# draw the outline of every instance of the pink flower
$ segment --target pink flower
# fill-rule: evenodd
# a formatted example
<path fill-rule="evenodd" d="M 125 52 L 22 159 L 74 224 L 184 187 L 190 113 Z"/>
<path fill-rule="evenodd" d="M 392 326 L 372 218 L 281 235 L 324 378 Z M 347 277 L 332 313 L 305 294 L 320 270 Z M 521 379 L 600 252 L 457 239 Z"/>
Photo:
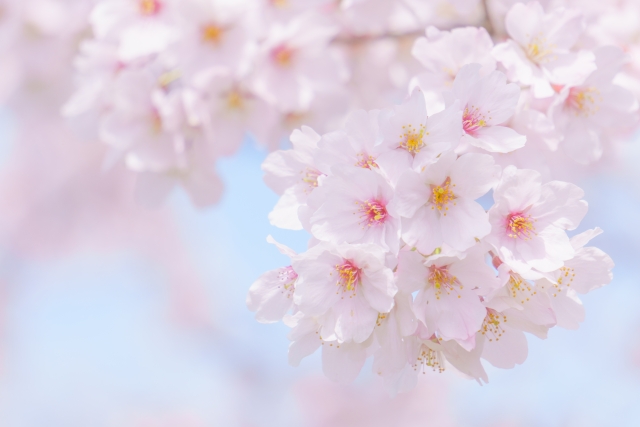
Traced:
<path fill-rule="evenodd" d="M 601 250 L 595 247 L 584 247 L 590 240 L 601 233 L 601 229 L 593 229 L 575 236 L 571 240 L 571 244 L 576 252 L 573 258 L 565 262 L 564 266 L 553 272 L 546 278 L 539 281 L 540 287 L 549 295 L 553 309 L 556 314 L 558 326 L 569 329 L 577 329 L 585 316 L 584 309 L 577 293 L 584 294 L 610 283 L 613 277 L 611 271 L 614 266 L 612 259 Z"/>
<path fill-rule="evenodd" d="M 518 329 L 514 323 L 508 314 L 501 313 L 491 309 L 487 309 L 486 317 L 476 338 L 476 342 L 482 346 L 482 357 L 494 366 L 503 369 L 510 369 L 517 365 L 524 363 L 526 359 L 528 351 L 527 339 L 522 330 Z"/>
<path fill-rule="evenodd" d="M 463 141 L 475 146 L 491 152 L 509 152 L 523 147 L 526 141 L 526 137 L 520 135 L 510 128 L 502 125 L 513 116 L 520 96 L 520 89 L 515 83 L 507 84 L 505 74 L 495 70 L 484 77 L 480 74 L 481 64 L 470 64 L 461 68 L 453 83 L 452 92 L 444 94 L 449 106 L 456 99 L 463 110 L 462 117 Z"/>
<path fill-rule="evenodd" d="M 239 148 L 248 131 L 259 141 L 265 143 L 270 139 L 272 129 L 277 119 L 277 113 L 261 98 L 249 90 L 239 77 L 232 74 L 225 68 L 214 68 L 202 73 L 193 79 L 193 89 L 186 91 L 185 96 L 189 123 L 193 126 L 202 126 L 204 134 L 209 141 L 215 154 L 221 156 L 232 155 Z"/>
<path fill-rule="evenodd" d="M 322 325 L 334 329 L 335 335 L 340 342 L 351 342 L 362 343 L 370 337 L 380 313 L 389 312 L 393 305 L 393 297 L 397 290 L 393 281 L 393 273 L 385 264 L 384 252 L 377 246 L 372 244 L 342 245 L 327 243 L 320 243 L 308 251 L 293 258 L 292 266 L 298 275 L 294 302 L 298 305 L 301 312 L 311 316 L 325 316 Z"/>
<path fill-rule="evenodd" d="M 480 299 L 480 295 L 497 286 L 497 280 L 489 265 L 485 264 L 483 252 L 477 250 L 468 254 L 463 258 L 441 254 L 426 258 L 414 251 L 404 251 L 400 253 L 397 282 L 417 292 L 413 307 L 415 315 L 426 327 L 429 333 L 445 340 L 455 340 L 468 351 L 475 347 L 475 335 L 480 329 L 486 315 L 486 310 Z"/>
<path fill-rule="evenodd" d="M 373 243 L 385 250 L 397 253 L 399 247 L 400 219 L 386 208 L 394 195 L 392 188 L 380 173 L 366 168 L 336 167 L 332 169 L 333 174 L 323 180 L 321 185 L 307 201 L 312 212 L 309 220 L 311 233 L 320 240 L 342 243 Z"/>
<path fill-rule="evenodd" d="M 510 165 L 503 172 L 502 179 L 493 192 L 495 203 L 488 213 L 492 229 L 486 241 L 495 247 L 501 259 L 515 271 L 524 274 L 533 269 L 543 272 L 553 271 L 561 267 L 565 261 L 570 259 L 576 254 L 564 230 L 576 229 L 587 210 L 587 204 L 581 199 L 584 193 L 581 189 L 572 184 L 556 181 L 552 181 L 542 185 L 540 181 L 540 174 L 532 170 L 519 170 Z"/>
<path fill-rule="evenodd" d="M 413 299 L 410 293 L 403 292 L 403 288 L 409 289 L 404 283 L 398 283 L 399 287 L 399 291 L 395 296 L 393 309 L 388 313 L 380 314 L 375 331 L 375 338 L 380 347 L 375 351 L 373 359 L 373 372 L 387 379 L 394 377 L 405 368 L 409 359 L 407 344 L 407 338 L 413 334 L 418 326 L 418 322 L 412 310 Z M 396 392 L 400 390 L 392 390 L 392 394 Z"/>
<path fill-rule="evenodd" d="M 469 350 L 464 348 L 455 341 L 440 340 L 422 326 L 408 341 L 409 364 L 400 375 L 409 377 L 413 380 L 403 379 L 404 382 L 408 382 L 410 388 L 414 387 L 419 374 L 424 374 L 430 371 L 442 373 L 450 366 L 471 378 L 476 379 L 480 384 L 488 382 L 488 378 L 480 360 L 482 353 L 482 343 Z"/>
<path fill-rule="evenodd" d="M 486 212 L 475 200 L 489 191 L 496 181 L 500 169 L 489 155 L 470 153 L 458 157 L 450 150 L 441 156 L 436 163 L 430 165 L 420 172 L 408 171 L 403 174 L 396 187 L 396 195 L 392 203 L 392 209 L 402 217 L 402 237 L 407 244 L 418 249 L 422 254 L 429 254 L 442 244 L 446 244 L 457 250 L 462 251 L 474 245 L 477 239 L 481 239 L 491 231 Z"/>
<path fill-rule="evenodd" d="M 118 53 L 121 60 L 128 61 L 148 55 L 158 53 L 168 48 L 178 38 L 178 33 L 172 25 L 172 18 L 175 14 L 175 0 L 108 0 L 98 3 L 92 11 L 90 19 L 94 33 L 97 39 L 115 41 L 119 41 L 119 48 Z"/>
<path fill-rule="evenodd" d="M 179 10 L 181 38 L 178 47 L 185 63 L 184 67 L 188 70 L 205 70 L 210 67 L 218 67 L 223 66 L 235 69 L 242 66 L 246 67 L 247 57 L 251 48 L 251 40 L 254 36 L 255 31 L 251 31 L 248 18 L 250 6 L 249 2 L 241 0 L 231 3 L 219 0 L 190 0 L 181 2 Z"/>
<path fill-rule="evenodd" d="M 291 135 L 291 141 L 294 149 L 276 151 L 268 156 L 263 163 L 262 168 L 265 173 L 264 181 L 277 194 L 281 195 L 280 199 L 269 216 L 271 223 L 281 228 L 292 229 L 303 229 L 298 214 L 299 208 L 306 203 L 308 197 L 318 186 L 318 180 L 325 175 L 315 165 L 315 157 L 320 136 L 309 127 L 304 126 L 301 130 L 295 130 Z"/>
<path fill-rule="evenodd" d="M 538 285 L 535 279 L 539 279 L 539 274 L 533 274 L 529 279 L 511 270 L 507 264 L 502 263 L 498 258 L 494 258 L 494 265 L 498 264 L 500 286 L 485 296 L 485 306 L 509 318 L 509 324 L 519 329 L 534 333 L 539 336 L 546 336 L 546 331 L 556 324 L 556 317 L 551 305 L 551 300 L 543 288 Z"/>
<path fill-rule="evenodd" d="M 335 335 L 321 324 L 327 316 L 315 317 L 305 316 L 301 312 L 284 320 L 292 329 L 288 337 L 292 341 L 289 350 L 289 363 L 293 366 L 297 366 L 303 358 L 315 352 L 318 348 L 322 348 L 322 366 L 324 374 L 333 381 L 344 384 L 352 382 L 358 375 L 364 365 L 373 340 L 373 336 L 361 343 L 353 342 L 342 342 L 337 340 Z"/>
<path fill-rule="evenodd" d="M 249 309 L 256 312 L 256 319 L 262 323 L 272 323 L 282 320 L 284 316 L 293 306 L 293 295 L 298 275 L 291 266 L 288 266 L 266 272 L 255 282 L 250 287 L 246 302 Z M 267 236 L 267 241 L 275 245 L 282 254 L 293 258 L 296 254 L 293 250 L 277 242 L 271 236 Z"/>
<path fill-rule="evenodd" d="M 638 121 L 638 102 L 632 93 L 613 82 L 626 59 L 622 51 L 614 47 L 604 47 L 595 50 L 597 70 L 592 73 L 581 84 L 563 86 L 550 109 L 549 114 L 563 138 L 561 144 L 564 149 L 573 159 L 583 164 L 589 164 L 600 158 L 603 152 L 603 143 L 607 138 L 607 134 L 622 134 L 634 128 Z"/>
<path fill-rule="evenodd" d="M 443 90 L 449 90 L 460 69 L 467 64 L 476 63 L 483 65 L 480 72 L 483 76 L 495 70 L 497 64 L 491 54 L 493 43 L 490 36 L 484 28 L 468 27 L 455 28 L 450 31 L 441 31 L 431 26 L 426 29 L 426 37 L 417 38 L 412 49 L 412 55 L 426 68 L 426 72 L 420 74 L 414 78 L 414 83 L 426 93 L 432 93 L 440 99 Z"/>
<path fill-rule="evenodd" d="M 424 97 L 420 90 L 414 90 L 409 99 L 402 104 L 394 107 L 393 111 L 380 112 L 380 126 L 383 137 L 382 143 L 389 151 L 379 156 L 379 166 L 393 176 L 392 170 L 406 166 L 418 169 L 435 160 L 438 155 L 456 146 L 460 140 L 461 130 L 460 110 L 455 106 L 428 117 Z"/>
<path fill-rule="evenodd" d="M 256 72 L 254 79 L 255 90 L 265 98 L 285 111 L 308 108 L 315 94 L 338 84 L 342 77 L 340 71 L 341 65 L 328 48 L 328 43 L 337 34 L 337 29 L 313 14 L 302 14 L 283 25 L 275 24 L 269 31 L 267 39 L 262 43 L 255 67 Z"/>
<path fill-rule="evenodd" d="M 496 46 L 494 50 L 494 56 L 507 70 L 507 74 L 510 80 L 532 87 L 534 96 L 541 98 L 554 95 L 551 83 L 562 84 L 582 79 L 595 69 L 592 54 L 586 51 L 575 53 L 571 51 L 583 31 L 585 26 L 582 14 L 577 10 L 558 8 L 546 15 L 540 3 L 532 2 L 526 4 L 516 3 L 506 15 L 506 29 L 511 39 Z"/>
<path fill-rule="evenodd" d="M 353 166 L 374 170 L 380 168 L 376 162 L 378 156 L 386 150 L 386 146 L 379 144 L 382 138 L 379 128 L 379 122 L 380 110 L 374 110 L 367 112 L 363 110 L 355 110 L 347 117 L 344 130 L 324 134 L 318 144 L 317 160 L 325 171 L 337 164 Z"/>

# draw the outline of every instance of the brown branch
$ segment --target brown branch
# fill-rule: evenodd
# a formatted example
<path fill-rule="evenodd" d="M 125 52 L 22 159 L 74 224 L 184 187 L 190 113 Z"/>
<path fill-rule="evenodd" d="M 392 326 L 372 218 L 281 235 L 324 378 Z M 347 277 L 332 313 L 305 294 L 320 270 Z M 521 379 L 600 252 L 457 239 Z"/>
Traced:
<path fill-rule="evenodd" d="M 482 4 L 484 12 L 485 17 L 483 25 L 482 25 L 492 37 L 495 35 L 495 30 L 491 17 L 490 10 L 488 2 L 490 0 L 482 0 Z"/>
<path fill-rule="evenodd" d="M 347 36 L 341 35 L 332 40 L 332 43 L 348 45 L 355 45 L 373 42 L 386 39 L 392 39 L 399 40 L 409 38 L 416 38 L 425 34 L 424 28 L 403 33 L 386 33 L 367 35 L 361 35 Z"/>

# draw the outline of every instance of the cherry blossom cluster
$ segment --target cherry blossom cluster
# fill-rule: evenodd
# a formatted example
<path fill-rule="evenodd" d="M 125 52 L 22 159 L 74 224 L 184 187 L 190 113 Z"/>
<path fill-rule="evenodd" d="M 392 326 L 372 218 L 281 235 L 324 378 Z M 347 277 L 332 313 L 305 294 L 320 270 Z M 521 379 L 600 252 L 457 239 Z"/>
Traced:
<path fill-rule="evenodd" d="M 214 169 L 218 158 L 233 154 L 248 135 L 270 149 L 276 149 L 291 130 L 306 123 L 321 132 L 339 127 L 353 108 L 383 108 L 404 98 L 408 84 L 422 88 L 432 112 L 445 106 L 440 92 L 466 63 L 481 63 L 484 74 L 498 68 L 524 89 L 518 112 L 509 125 L 530 140 L 525 148 L 496 158 L 497 163 L 534 167 L 546 177 L 570 178 L 584 169 L 578 166 L 616 157 L 612 143 L 624 139 L 635 126 L 635 99 L 621 87 L 640 95 L 640 50 L 635 19 L 639 7 L 634 0 L 615 1 L 542 0 L 542 6 L 510 0 L 124 0 L 0 0 L 0 101 L 24 107 L 23 100 L 44 89 L 69 99 L 63 111 L 88 138 L 102 140 L 113 151 L 105 163 L 106 169 L 121 161 L 138 174 L 137 195 L 157 205 L 176 184 L 184 186 L 198 206 L 212 204 L 221 196 L 222 184 Z M 70 61 L 78 48 L 74 95 L 71 86 Z M 416 43 L 426 26 L 434 26 Z M 484 25 L 481 30 L 463 25 Z"/>
<path fill-rule="evenodd" d="M 247 135 L 270 149 L 276 149 L 295 127 L 305 124 L 326 130 L 337 127 L 351 107 L 369 108 L 388 104 L 394 98 L 401 99 L 416 63 L 408 51 L 415 36 L 428 23 L 446 27 L 482 21 L 481 0 L 431 1 L 407 0 L 123 0 L 98 0 L 89 18 L 93 36 L 81 44 L 77 63 L 78 77 L 77 90 L 65 107 L 64 114 L 97 131 L 100 139 L 113 149 L 113 161 L 120 160 L 139 175 L 138 194 L 149 203 L 159 203 L 176 184 L 185 188 L 197 206 L 215 203 L 221 195 L 222 184 L 215 171 L 216 159 L 234 154 Z"/>
<path fill-rule="evenodd" d="M 418 39 L 413 48 L 413 54 L 428 71 L 413 78 L 412 86 L 420 87 L 428 96 L 429 106 L 437 110 L 447 103 L 442 94 L 454 80 L 462 66 L 472 62 L 480 64 L 480 75 L 485 76 L 497 69 L 505 73 L 509 82 L 517 83 L 522 89 L 516 112 L 506 124 L 518 133 L 527 137 L 528 145 L 519 151 L 525 140 L 508 140 L 508 134 L 498 135 L 491 127 L 475 129 L 476 134 L 485 134 L 484 143 L 467 139 L 471 145 L 494 152 L 513 153 L 495 158 L 500 164 L 539 169 L 546 177 L 567 176 L 580 165 L 589 165 L 601 159 L 605 150 L 612 154 L 614 142 L 626 140 L 638 125 L 638 103 L 633 91 L 638 85 L 637 72 L 631 58 L 624 51 L 629 45 L 605 36 L 596 37 L 593 33 L 604 28 L 598 25 L 587 26 L 587 18 L 581 9 L 555 8 L 546 12 L 538 2 L 525 3 L 516 3 L 505 15 L 506 40 L 495 43 L 484 29 L 462 28 L 445 33 L 429 27 L 425 38 Z M 476 113 L 471 109 L 463 112 L 472 120 Z M 474 121 L 469 120 L 465 126 L 465 134 Z"/>
<path fill-rule="evenodd" d="M 600 228 L 574 234 L 588 209 L 578 186 L 555 178 L 565 168 L 598 160 L 607 144 L 632 132 L 637 124 L 637 100 L 617 79 L 627 59 L 618 46 L 584 47 L 580 41 L 585 34 L 585 17 L 577 10 L 562 8 L 545 11 L 539 3 L 516 4 L 506 13 L 505 26 L 509 38 L 495 44 L 485 29 L 471 27 L 442 31 L 430 27 L 414 44 L 412 53 L 427 68 L 410 82 L 410 97 L 390 109 L 352 111 L 341 130 L 321 134 L 305 126 L 291 134 L 292 149 L 272 152 L 263 163 L 266 184 L 281 196 L 269 217 L 272 224 L 283 229 L 306 230 L 311 236 L 308 251 L 299 254 L 269 238 L 291 261 L 289 266 L 264 273 L 250 288 L 247 303 L 259 322 L 283 322 L 291 328 L 289 358 L 292 365 L 321 348 L 324 374 L 335 381 L 350 382 L 358 375 L 368 357 L 373 358 L 373 372 L 383 377 L 391 393 L 413 388 L 419 373 L 454 369 L 481 382 L 489 381 L 481 359 L 498 368 L 511 368 L 524 362 L 528 353 L 525 332 L 544 339 L 552 326 L 575 329 L 585 316 L 579 296 L 611 282 L 613 262 L 602 250 L 586 244 L 601 232 Z"/>

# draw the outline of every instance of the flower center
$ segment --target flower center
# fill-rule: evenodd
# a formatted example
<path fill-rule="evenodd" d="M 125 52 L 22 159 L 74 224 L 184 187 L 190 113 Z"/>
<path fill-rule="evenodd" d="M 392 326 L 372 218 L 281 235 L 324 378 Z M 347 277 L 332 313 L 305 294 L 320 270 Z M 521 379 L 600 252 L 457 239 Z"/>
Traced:
<path fill-rule="evenodd" d="M 480 112 L 479 108 L 472 106 L 466 106 L 463 115 L 463 128 L 466 134 L 474 134 L 477 130 L 488 125 L 485 119 L 485 115 Z"/>
<path fill-rule="evenodd" d="M 416 130 L 413 125 L 409 125 L 403 126 L 404 133 L 400 135 L 401 140 L 400 147 L 405 149 L 413 155 L 420 152 L 420 150 L 425 146 L 423 139 L 425 135 L 428 135 L 424 124 L 421 124 L 419 130 Z"/>
<path fill-rule="evenodd" d="M 297 273 L 293 269 L 290 265 L 287 267 L 281 268 L 278 274 L 278 279 L 283 289 L 281 293 L 287 293 L 287 297 L 291 297 L 293 293 L 295 287 L 295 283 L 298 277 Z"/>
<path fill-rule="evenodd" d="M 540 35 L 532 39 L 530 43 L 526 47 L 525 52 L 528 58 L 534 63 L 539 64 L 547 63 L 555 59 L 554 52 L 555 45 L 547 42 L 546 38 Z"/>
<path fill-rule="evenodd" d="M 388 216 L 385 204 L 381 201 L 372 199 L 366 202 L 360 204 L 362 213 L 361 217 L 368 227 L 384 224 Z"/>
<path fill-rule="evenodd" d="M 456 277 L 451 275 L 448 270 L 448 266 L 444 266 L 438 267 L 433 265 L 429 267 L 429 272 L 427 278 L 428 282 L 434 287 L 436 298 L 439 299 L 444 291 L 448 296 L 453 291 L 455 286 L 459 286 L 459 290 L 464 288 L 458 281 Z"/>
<path fill-rule="evenodd" d="M 357 153 L 358 160 L 355 166 L 370 169 L 375 168 L 379 168 L 379 167 L 375 161 L 374 157 L 370 155 L 366 155 L 365 153 L 359 153 L 358 155 Z"/>
<path fill-rule="evenodd" d="M 224 29 L 214 24 L 208 24 L 203 27 L 202 32 L 202 37 L 203 41 L 217 45 L 219 44 L 221 40 L 224 33 Z"/>
<path fill-rule="evenodd" d="M 355 294 L 356 287 L 360 279 L 360 269 L 354 266 L 351 261 L 344 260 L 343 264 L 339 264 L 335 266 L 335 268 L 339 275 L 339 278 L 336 284 L 342 288 L 344 292 L 350 291 Z"/>
<path fill-rule="evenodd" d="M 151 114 L 150 121 L 150 128 L 152 135 L 156 135 L 156 136 L 162 133 L 163 127 L 163 123 L 162 118 L 158 112 L 158 111 L 154 109 Z"/>
<path fill-rule="evenodd" d="M 312 190 L 318 186 L 318 178 L 323 174 L 319 171 L 313 168 L 308 167 L 301 172 L 303 176 L 302 177 L 302 181 L 308 185 L 308 190 Z"/>
<path fill-rule="evenodd" d="M 599 109 L 598 103 L 601 101 L 602 97 L 597 89 L 593 87 L 589 87 L 587 88 L 571 88 L 568 96 L 565 102 L 566 106 L 573 110 L 576 116 L 588 117 L 596 113 Z"/>
<path fill-rule="evenodd" d="M 162 3 L 158 0 L 139 0 L 139 8 L 142 15 L 150 16 L 155 15 L 159 13 L 162 7 Z"/>
<path fill-rule="evenodd" d="M 487 337 L 490 342 L 499 340 L 505 332 L 501 324 L 507 322 L 506 316 L 496 312 L 496 311 L 491 309 L 487 309 L 487 314 L 483 322 L 482 326 L 480 330 L 482 334 Z"/>
<path fill-rule="evenodd" d="M 431 185 L 431 190 L 432 192 L 430 200 L 432 204 L 431 209 L 437 209 L 441 212 L 446 216 L 446 213 L 449 209 L 448 204 L 452 202 L 454 205 L 457 204 L 453 201 L 457 198 L 453 192 L 451 187 L 455 187 L 455 184 L 451 184 L 451 181 L 449 177 L 447 177 L 443 184 L 438 186 L 434 185 Z"/>
<path fill-rule="evenodd" d="M 288 67 L 291 65 L 294 54 L 294 51 L 285 45 L 281 45 L 272 50 L 271 54 L 273 59 L 276 63 L 282 67 Z"/>
<path fill-rule="evenodd" d="M 506 227 L 508 236 L 514 238 L 521 238 L 526 240 L 530 240 L 536 233 L 530 215 L 526 215 L 522 213 L 514 213 L 509 215 L 507 219 L 507 223 Z"/>
<path fill-rule="evenodd" d="M 239 110 L 243 109 L 244 105 L 244 99 L 241 93 L 236 90 L 232 90 L 227 94 L 226 99 L 226 103 L 227 107 L 231 110 Z"/>
<path fill-rule="evenodd" d="M 284 8 L 288 6 L 289 4 L 288 0 L 271 0 L 272 5 L 273 5 L 277 8 Z"/>

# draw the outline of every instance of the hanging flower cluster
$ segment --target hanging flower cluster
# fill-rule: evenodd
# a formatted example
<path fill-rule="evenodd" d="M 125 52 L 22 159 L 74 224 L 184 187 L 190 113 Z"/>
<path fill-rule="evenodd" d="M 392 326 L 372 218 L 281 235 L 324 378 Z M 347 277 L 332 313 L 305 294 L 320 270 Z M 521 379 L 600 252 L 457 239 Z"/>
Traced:
<path fill-rule="evenodd" d="M 272 150 L 297 126 L 308 123 L 318 129 L 334 129 L 352 105 L 367 108 L 384 105 L 403 96 L 412 68 L 419 68 L 407 50 L 418 31 L 428 23 L 449 27 L 466 23 L 479 23 L 484 15 L 479 0 L 435 1 L 377 0 L 355 1 L 315 0 L 98 0 L 90 18 L 93 37 L 82 43 L 77 61 L 78 89 L 64 109 L 66 115 L 97 130 L 99 138 L 114 150 L 114 159 L 123 159 L 128 168 L 138 173 L 138 194 L 149 203 L 159 203 L 176 184 L 185 188 L 197 206 L 215 203 L 221 195 L 222 185 L 215 171 L 216 159 L 234 154 L 247 134 Z"/>
<path fill-rule="evenodd" d="M 583 50 L 579 42 L 585 30 L 584 17 L 573 9 L 553 9 L 546 13 L 538 2 L 513 6 L 506 15 L 505 26 L 509 38 L 496 45 L 484 29 L 470 27 L 441 32 L 432 27 L 413 45 L 413 54 L 427 69 L 411 80 L 411 96 L 391 109 L 351 112 L 342 130 L 321 134 L 306 126 L 291 133 L 292 149 L 271 153 L 264 162 L 265 182 L 281 196 L 270 216 L 271 224 L 286 229 L 304 229 L 312 235 L 307 252 L 298 254 L 269 238 L 291 261 L 290 266 L 265 273 L 251 286 L 247 302 L 260 322 L 284 321 L 291 328 L 289 358 L 294 366 L 321 347 L 324 373 L 334 381 L 349 382 L 357 376 L 368 357 L 373 357 L 373 372 L 382 376 L 392 393 L 414 387 L 418 373 L 453 368 L 479 381 L 488 381 L 481 359 L 498 368 L 511 368 L 524 362 L 528 351 L 524 331 L 545 339 L 550 327 L 577 328 L 585 313 L 578 296 L 611 282 L 612 258 L 587 243 L 602 231 L 595 229 L 571 236 L 588 210 L 580 187 L 555 179 L 564 164 L 594 162 L 612 140 L 634 130 L 637 122 L 637 103 L 633 94 L 615 81 L 626 59 L 622 51 L 614 45 Z"/>

